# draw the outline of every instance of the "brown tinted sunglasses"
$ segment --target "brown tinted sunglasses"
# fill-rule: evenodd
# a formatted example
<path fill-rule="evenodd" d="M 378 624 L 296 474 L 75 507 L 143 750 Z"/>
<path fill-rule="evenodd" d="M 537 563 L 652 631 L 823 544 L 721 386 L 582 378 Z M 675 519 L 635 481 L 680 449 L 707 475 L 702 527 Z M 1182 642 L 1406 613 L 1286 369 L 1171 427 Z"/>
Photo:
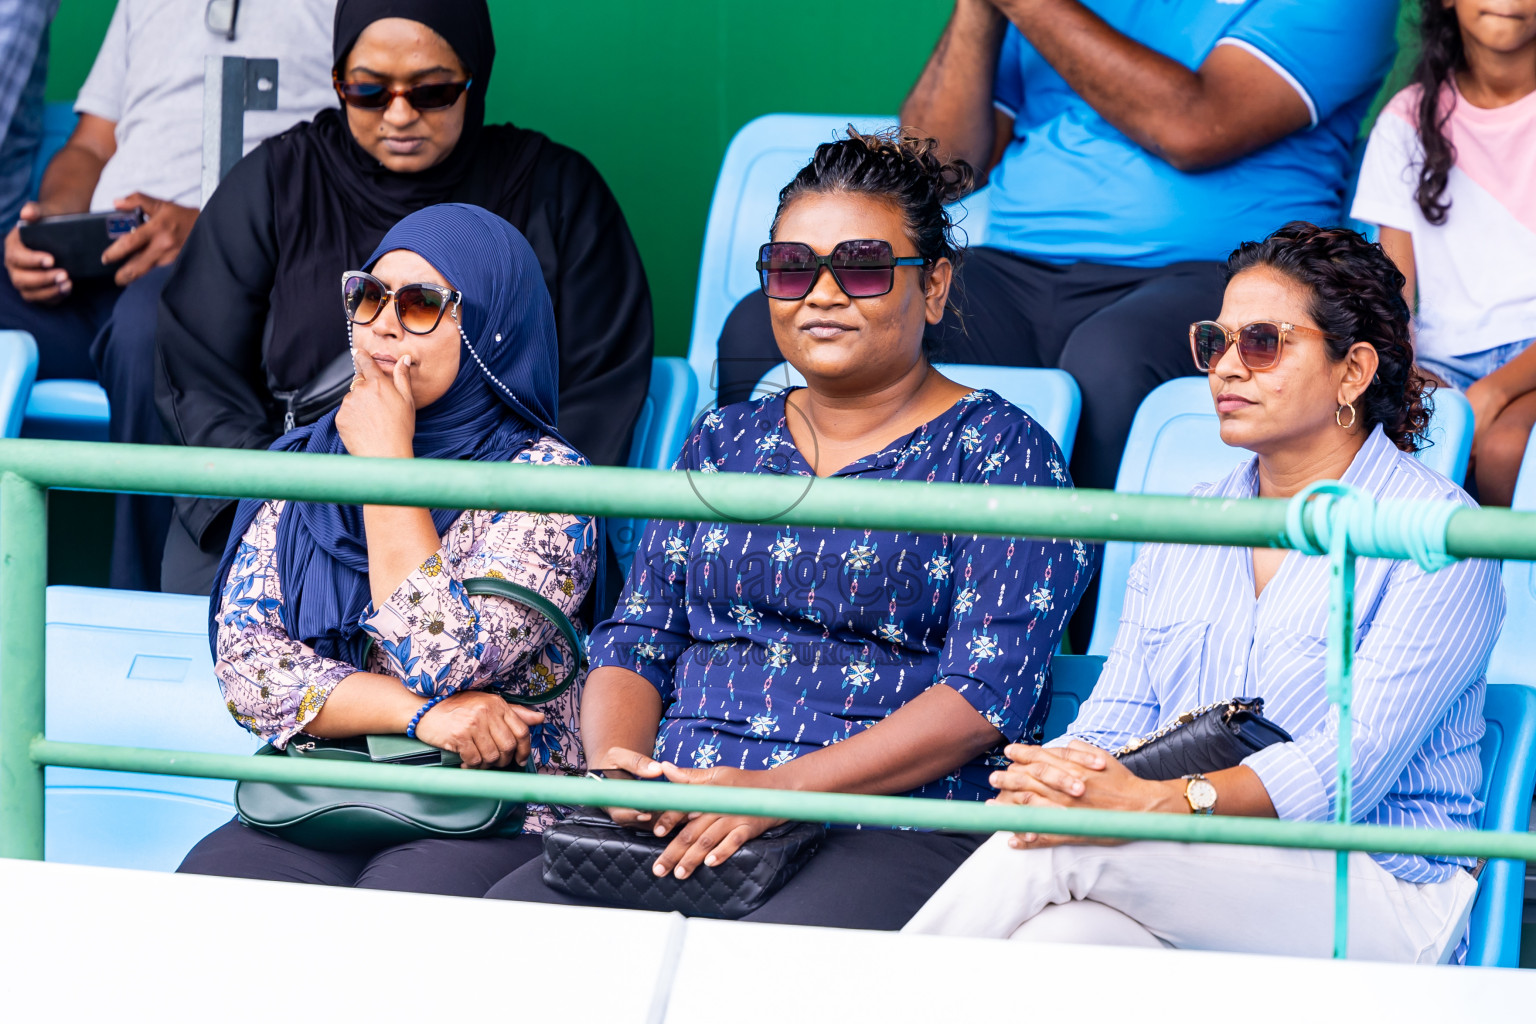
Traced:
<path fill-rule="evenodd" d="M 1235 345 L 1240 362 L 1251 371 L 1270 370 L 1278 361 L 1284 344 L 1291 335 L 1308 334 L 1331 340 L 1334 336 L 1318 329 L 1281 322 L 1253 321 L 1231 332 L 1215 321 L 1199 321 L 1190 326 L 1190 344 L 1196 367 L 1202 372 L 1210 373 L 1230 347 Z"/>

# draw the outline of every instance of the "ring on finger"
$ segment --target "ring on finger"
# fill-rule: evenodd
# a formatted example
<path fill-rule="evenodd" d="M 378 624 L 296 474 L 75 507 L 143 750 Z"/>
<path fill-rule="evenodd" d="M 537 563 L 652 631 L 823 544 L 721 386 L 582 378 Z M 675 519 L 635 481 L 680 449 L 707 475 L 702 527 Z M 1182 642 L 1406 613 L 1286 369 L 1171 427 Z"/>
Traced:
<path fill-rule="evenodd" d="M 354 391 L 364 382 L 365 378 L 360 375 L 356 375 L 352 380 L 348 390 L 350 391 Z"/>

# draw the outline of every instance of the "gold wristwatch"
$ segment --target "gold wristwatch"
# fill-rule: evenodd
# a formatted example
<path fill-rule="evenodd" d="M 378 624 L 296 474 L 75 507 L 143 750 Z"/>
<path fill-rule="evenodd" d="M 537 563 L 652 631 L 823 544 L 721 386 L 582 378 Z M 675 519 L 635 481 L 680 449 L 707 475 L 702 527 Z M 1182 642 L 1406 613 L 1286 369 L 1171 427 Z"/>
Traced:
<path fill-rule="evenodd" d="M 1196 773 L 1184 776 L 1186 782 L 1185 797 L 1189 805 L 1191 813 L 1202 815 L 1213 815 L 1218 793 L 1215 787 L 1204 775 Z"/>

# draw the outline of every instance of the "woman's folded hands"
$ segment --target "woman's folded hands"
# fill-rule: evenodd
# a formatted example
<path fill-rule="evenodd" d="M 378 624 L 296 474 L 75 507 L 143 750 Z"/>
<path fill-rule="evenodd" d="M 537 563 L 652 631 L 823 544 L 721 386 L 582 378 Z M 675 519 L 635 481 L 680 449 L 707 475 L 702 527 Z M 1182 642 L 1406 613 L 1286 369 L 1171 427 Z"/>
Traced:
<path fill-rule="evenodd" d="M 990 782 L 1000 793 L 987 803 L 1106 810 L 1188 812 L 1183 780 L 1156 781 L 1139 778 L 1106 751 L 1075 739 L 1067 746 L 1050 748 L 1024 744 L 1010 744 L 1004 751 L 1012 763 L 1005 769 L 991 773 Z M 1019 849 L 1076 844 L 1118 845 L 1126 840 L 1077 836 L 1016 833 L 1009 845 Z"/>

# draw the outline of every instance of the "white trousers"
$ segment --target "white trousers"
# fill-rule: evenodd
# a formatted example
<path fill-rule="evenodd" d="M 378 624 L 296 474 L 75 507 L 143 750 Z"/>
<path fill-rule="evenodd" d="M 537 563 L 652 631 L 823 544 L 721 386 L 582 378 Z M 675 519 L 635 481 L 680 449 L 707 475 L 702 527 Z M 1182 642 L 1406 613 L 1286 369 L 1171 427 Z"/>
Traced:
<path fill-rule="evenodd" d="M 1333 949 L 1335 854 L 1330 851 L 1144 841 L 1113 847 L 1081 845 L 1017 851 L 1007 845 L 1010 833 L 998 833 L 980 847 L 925 904 L 903 930 L 916 933 L 1114 945 L 1140 945 L 1327 958 Z M 1356 959 L 1426 963 L 1445 963 L 1457 949 L 1469 916 L 1477 884 L 1465 870 L 1445 882 L 1418 884 L 1399 880 L 1362 852 L 1349 858 L 1349 956 Z"/>

